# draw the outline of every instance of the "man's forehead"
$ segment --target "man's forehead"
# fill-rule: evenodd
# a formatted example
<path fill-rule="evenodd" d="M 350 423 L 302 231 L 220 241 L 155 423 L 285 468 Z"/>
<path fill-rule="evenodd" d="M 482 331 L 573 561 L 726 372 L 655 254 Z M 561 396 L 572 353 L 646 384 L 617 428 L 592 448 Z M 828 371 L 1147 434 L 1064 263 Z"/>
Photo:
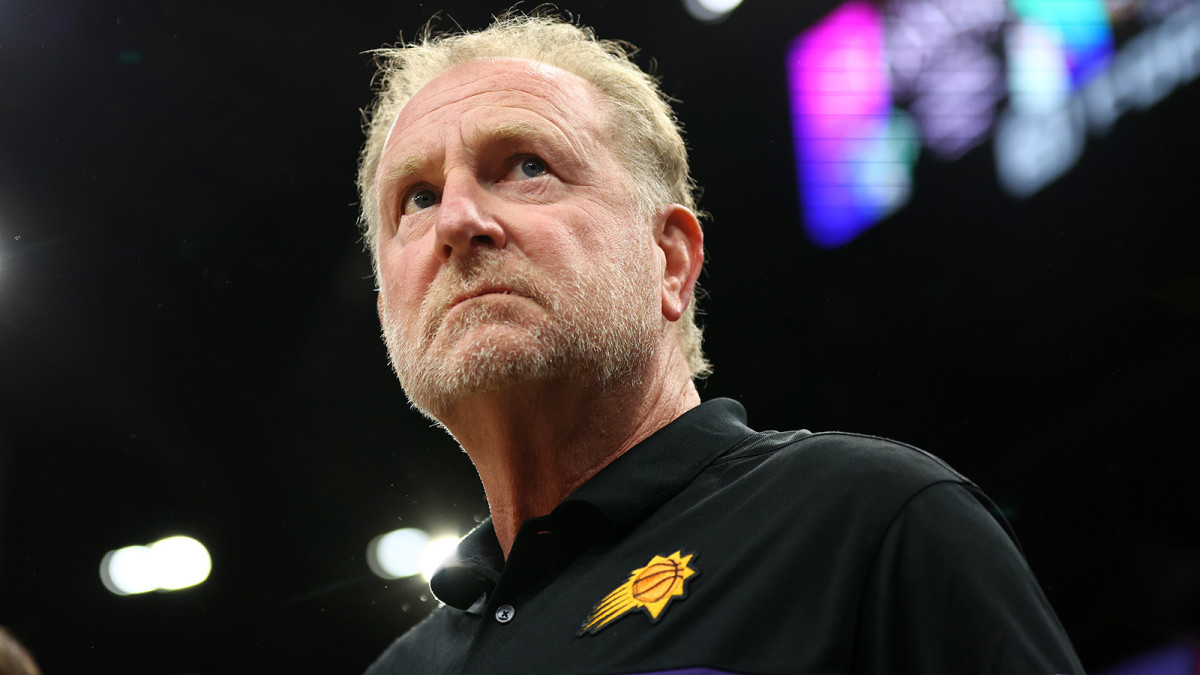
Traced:
<path fill-rule="evenodd" d="M 424 85 L 400 111 L 384 143 L 384 155 L 399 161 L 380 175 L 380 179 L 395 178 L 411 173 L 416 166 L 429 161 L 431 148 L 438 146 L 441 132 L 436 130 L 437 123 L 448 124 L 480 141 L 514 138 L 557 138 L 582 151 L 579 143 L 589 136 L 594 140 L 607 135 L 608 115 L 603 112 L 603 96 L 596 87 L 579 76 L 551 65 L 526 59 L 490 58 L 470 61 L 453 67 Z M 487 115 L 501 110 L 501 115 Z M 477 117 L 488 118 L 483 123 Z"/>
<path fill-rule="evenodd" d="M 575 139 L 569 138 L 552 127 L 523 120 L 508 120 L 489 125 L 471 125 L 465 130 L 464 137 L 472 144 L 484 145 L 518 139 L 543 144 L 558 141 L 571 146 L 578 152 L 582 151 Z M 423 140 L 428 141 L 430 145 L 436 145 L 436 138 L 427 137 L 414 139 L 410 138 L 398 138 L 397 144 L 406 146 L 413 145 L 412 152 L 388 166 L 380 175 L 380 183 L 386 184 L 404 180 L 408 177 L 420 173 L 439 159 L 441 152 L 431 151 L 419 142 Z"/>
<path fill-rule="evenodd" d="M 473 60 L 450 68 L 421 87 L 401 109 L 389 132 L 385 148 L 404 130 L 437 113 L 439 109 L 455 106 L 455 112 L 459 115 L 472 108 L 472 104 L 502 106 L 509 104 L 534 110 L 544 108 L 567 117 L 596 109 L 603 97 L 593 85 L 577 75 L 548 64 L 532 60 L 511 58 L 488 58 Z"/>
<path fill-rule="evenodd" d="M 580 76 L 548 63 L 530 59 L 509 57 L 481 57 L 455 65 L 440 73 L 424 84 L 415 92 L 409 104 L 418 99 L 432 89 L 441 89 L 451 92 L 458 87 L 471 87 L 474 83 L 483 89 L 496 83 L 513 88 L 544 86 L 554 88 L 569 87 L 584 90 L 591 89 L 592 85 Z"/>

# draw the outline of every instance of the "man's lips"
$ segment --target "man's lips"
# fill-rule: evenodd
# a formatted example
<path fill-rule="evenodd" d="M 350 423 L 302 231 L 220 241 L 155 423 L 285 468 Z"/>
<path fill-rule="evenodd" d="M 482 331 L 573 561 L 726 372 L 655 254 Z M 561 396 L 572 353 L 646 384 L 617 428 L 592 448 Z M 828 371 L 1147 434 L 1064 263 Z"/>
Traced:
<path fill-rule="evenodd" d="M 441 304 L 441 308 L 430 315 L 425 325 L 424 336 L 425 341 L 432 341 L 441 330 L 443 324 L 459 305 L 474 299 L 491 295 L 505 295 L 529 300 L 539 304 L 532 293 L 517 290 L 521 286 L 498 283 L 486 283 L 470 289 L 462 291 L 453 296 L 451 301 Z"/>
<path fill-rule="evenodd" d="M 466 301 L 487 295 L 494 295 L 498 294 L 505 295 L 512 295 L 520 297 L 525 297 L 525 296 L 505 286 L 490 285 L 474 289 L 456 296 L 449 306 L 450 309 Z"/>

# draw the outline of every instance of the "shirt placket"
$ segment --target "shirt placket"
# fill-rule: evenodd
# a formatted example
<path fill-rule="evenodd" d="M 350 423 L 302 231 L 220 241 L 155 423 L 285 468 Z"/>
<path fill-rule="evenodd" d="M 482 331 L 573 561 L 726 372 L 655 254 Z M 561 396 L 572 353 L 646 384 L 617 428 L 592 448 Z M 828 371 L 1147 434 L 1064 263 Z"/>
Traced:
<path fill-rule="evenodd" d="M 549 516 L 527 520 L 519 531 L 499 579 L 484 608 L 471 654 L 496 654 L 504 651 L 500 644 L 513 644 L 514 636 L 532 630 L 535 635 L 542 618 L 531 614 L 534 610 L 530 602 L 539 591 L 546 586 L 583 551 L 596 534 L 593 524 L 575 514 L 568 515 L 556 513 Z M 464 671 L 476 672 L 473 667 L 486 668 L 486 664 L 473 662 L 469 654 Z M 524 638 L 516 643 L 527 643 Z"/>

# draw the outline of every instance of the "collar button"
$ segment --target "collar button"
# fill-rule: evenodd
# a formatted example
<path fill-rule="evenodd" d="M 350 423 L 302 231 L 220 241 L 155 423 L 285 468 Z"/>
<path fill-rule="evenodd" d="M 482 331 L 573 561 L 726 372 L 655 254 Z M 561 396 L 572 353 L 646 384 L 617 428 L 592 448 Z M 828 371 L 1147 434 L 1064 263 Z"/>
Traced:
<path fill-rule="evenodd" d="M 505 624 L 511 621 L 515 615 L 515 609 L 510 605 L 506 604 L 501 606 L 496 611 L 495 618 L 500 624 Z"/>

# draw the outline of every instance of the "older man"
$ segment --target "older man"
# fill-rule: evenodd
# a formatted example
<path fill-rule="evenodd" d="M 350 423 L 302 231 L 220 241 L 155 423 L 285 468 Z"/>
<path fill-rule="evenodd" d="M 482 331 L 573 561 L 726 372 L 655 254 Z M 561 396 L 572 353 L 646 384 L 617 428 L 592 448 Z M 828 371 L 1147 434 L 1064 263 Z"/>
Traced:
<path fill-rule="evenodd" d="M 701 402 L 692 379 L 708 372 L 695 322 L 693 292 L 703 259 L 703 234 L 695 215 L 685 147 L 664 96 L 619 46 L 556 18 L 508 15 L 483 31 L 433 37 L 383 52 L 381 92 L 372 112 L 360 171 L 363 217 L 377 270 L 379 313 L 393 366 L 412 405 L 445 427 L 469 454 L 486 491 L 492 517 L 467 536 L 430 584 L 443 606 L 385 651 L 370 673 L 645 673 L 650 672 L 817 673 L 1081 673 L 1068 642 L 1002 522 L 975 486 L 929 455 L 901 444 L 849 434 L 754 432 L 733 400 Z"/>

